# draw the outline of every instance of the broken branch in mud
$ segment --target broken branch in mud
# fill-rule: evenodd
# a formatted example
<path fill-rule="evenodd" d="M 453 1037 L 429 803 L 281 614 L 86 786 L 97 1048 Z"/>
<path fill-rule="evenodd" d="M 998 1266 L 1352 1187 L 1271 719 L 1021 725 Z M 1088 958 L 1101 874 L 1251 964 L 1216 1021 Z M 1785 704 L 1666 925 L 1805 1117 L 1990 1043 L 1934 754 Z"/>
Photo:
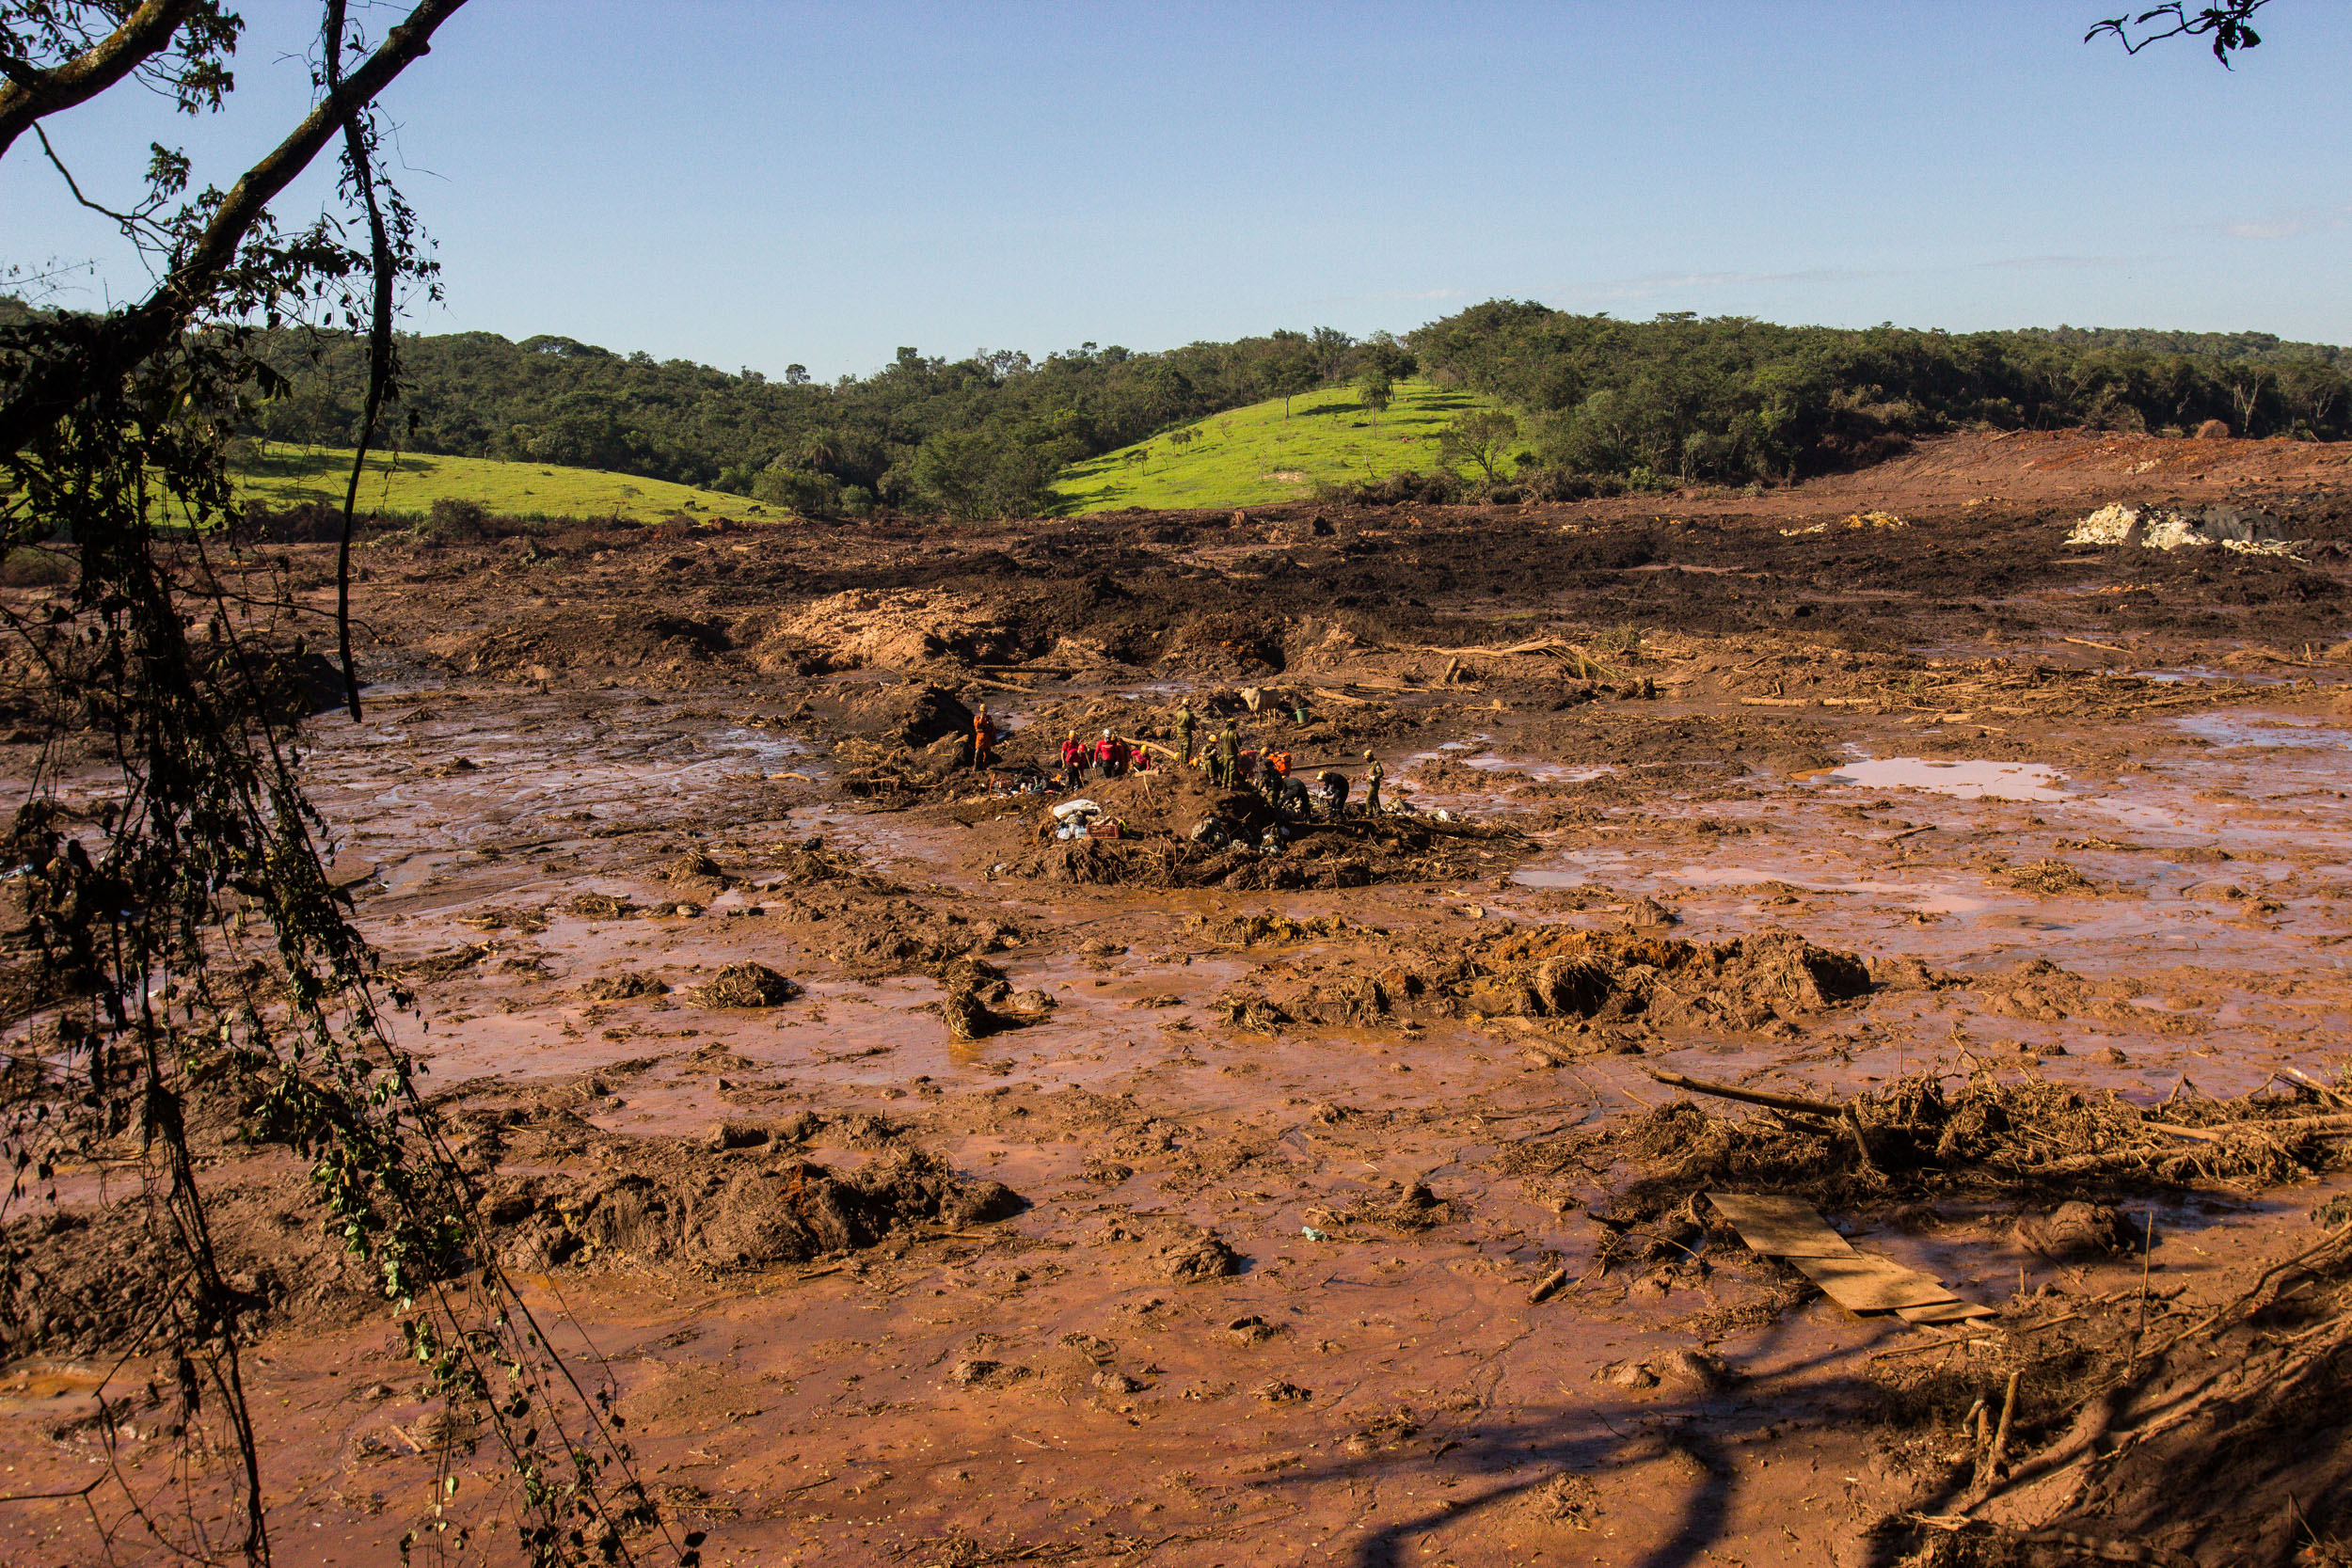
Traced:
<path fill-rule="evenodd" d="M 1849 1108 L 1846 1104 L 1742 1089 L 1692 1078 L 1664 1069 L 1650 1069 L 1647 1075 L 1661 1084 L 1696 1093 L 1770 1107 L 1774 1109 L 1836 1118 L 1845 1117 Z"/>
<path fill-rule="evenodd" d="M 2151 1120 L 2144 1123 L 2151 1128 L 2205 1142 L 2221 1143 L 2235 1134 L 2335 1136 L 2352 1135 L 2352 1114 L 2272 1119 L 2249 1119 L 2198 1127 Z"/>

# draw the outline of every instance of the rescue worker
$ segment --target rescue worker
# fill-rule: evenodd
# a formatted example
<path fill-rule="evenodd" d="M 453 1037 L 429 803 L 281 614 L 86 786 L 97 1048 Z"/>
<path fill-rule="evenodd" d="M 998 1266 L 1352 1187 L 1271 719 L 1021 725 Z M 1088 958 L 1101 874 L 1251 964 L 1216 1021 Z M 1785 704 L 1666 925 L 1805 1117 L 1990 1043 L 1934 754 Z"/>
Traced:
<path fill-rule="evenodd" d="M 1282 782 L 1278 812 L 1282 816 L 1293 819 L 1304 819 L 1311 815 L 1309 791 L 1303 779 L 1286 776 Z"/>
<path fill-rule="evenodd" d="M 1269 803 L 1279 810 L 1286 786 L 1291 762 L 1290 752 L 1268 751 L 1262 759 L 1259 783 Z"/>
<path fill-rule="evenodd" d="M 1187 699 L 1180 707 L 1176 717 L 1177 749 L 1181 763 L 1188 767 L 1194 759 L 1193 742 L 1196 720 Z"/>
<path fill-rule="evenodd" d="M 1103 777 L 1107 780 L 1120 776 L 1123 771 L 1120 765 L 1121 748 L 1110 729 L 1104 728 L 1095 748 L 1096 760 Z"/>
<path fill-rule="evenodd" d="M 997 761 L 995 747 L 997 736 L 996 725 L 984 703 L 976 713 L 973 721 L 974 739 L 973 770 L 978 771 L 994 766 Z"/>
<path fill-rule="evenodd" d="M 1385 768 L 1374 752 L 1368 751 L 1364 755 L 1368 764 L 1366 791 L 1364 799 L 1364 809 L 1367 815 L 1375 816 L 1382 812 L 1381 785 L 1385 776 Z"/>
<path fill-rule="evenodd" d="M 1216 768 L 1213 773 L 1213 782 L 1220 787 L 1234 788 L 1238 776 L 1238 765 L 1241 747 L 1235 721 L 1230 718 L 1216 743 Z"/>
<path fill-rule="evenodd" d="M 1068 733 L 1060 750 L 1064 771 L 1066 787 L 1073 791 L 1082 787 L 1091 749 L 1080 743 L 1074 730 Z"/>
<path fill-rule="evenodd" d="M 1322 788 L 1327 815 L 1335 820 L 1344 816 L 1349 784 L 1344 775 L 1333 769 L 1326 769 L 1319 774 L 1318 781 Z"/>

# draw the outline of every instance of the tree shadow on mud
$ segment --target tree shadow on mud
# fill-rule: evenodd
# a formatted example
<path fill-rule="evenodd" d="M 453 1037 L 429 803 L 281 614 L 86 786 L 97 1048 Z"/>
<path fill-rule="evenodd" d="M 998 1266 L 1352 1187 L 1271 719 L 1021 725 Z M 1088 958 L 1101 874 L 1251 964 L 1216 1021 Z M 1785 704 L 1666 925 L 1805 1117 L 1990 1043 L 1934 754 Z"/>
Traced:
<path fill-rule="evenodd" d="M 1674 1515 L 1663 1539 L 1629 1561 L 1645 1568 L 1684 1568 L 1707 1559 L 1725 1539 L 1734 1495 L 1744 1482 L 1736 1460 L 1740 1450 L 1796 1428 L 1854 1426 L 1876 1420 L 1890 1398 L 1887 1388 L 1852 1372 L 1828 1370 L 1856 1355 L 1861 1346 L 1841 1346 L 1718 1389 L 1693 1387 L 1686 1397 L 1636 1401 L 1600 1399 L 1581 1410 L 1561 1409 L 1526 1420 L 1477 1420 L 1457 1430 L 1422 1433 L 1439 1439 L 1435 1448 L 1369 1454 L 1293 1471 L 1282 1481 L 1283 1488 L 1365 1487 L 1428 1475 L 1440 1461 L 1464 1490 L 1486 1478 L 1497 1483 L 1469 1498 L 1451 1498 L 1375 1528 L 1337 1559 L 1360 1568 L 1397 1568 L 1423 1558 L 1417 1537 L 1483 1520 L 1501 1528 L 1507 1509 L 1557 1484 L 1563 1476 L 1601 1479 L 1613 1469 L 1677 1460 L 1688 1481 L 1677 1499 L 1660 1485 L 1655 1513 Z M 1750 1360 L 1766 1357 L 1794 1328 L 1783 1322 L 1745 1354 Z M 1458 1543 L 1452 1548 L 1467 1561 L 1477 1551 L 1500 1547 Z"/>
<path fill-rule="evenodd" d="M 1864 1548 L 1849 1560 L 1883 1568 L 1899 1560 L 1954 1568 L 2099 1560 L 2158 1564 L 2352 1562 L 2343 1538 L 2352 1503 L 2352 1228 L 2344 1225 L 2297 1257 L 2269 1267 L 2237 1298 L 2145 1326 L 2122 1311 L 2086 1344 L 2011 1339 L 1994 1362 L 1969 1362 L 1949 1376 L 1894 1386 L 1866 1375 L 1867 1341 L 1810 1354 L 1734 1386 L 1671 1400 L 1605 1402 L 1516 1421 L 1471 1422 L 1440 1433 L 1438 1445 L 1293 1472 L 1287 1485 L 1369 1485 L 1423 1475 L 1441 1457 L 1456 1485 L 1497 1484 L 1377 1527 L 1345 1559 L 1359 1568 L 1391 1568 L 1422 1556 L 1415 1538 L 1485 1517 L 1502 1527 L 1512 1506 L 1559 1483 L 1681 1455 L 1682 1487 L 1655 1482 L 1648 1497 L 1663 1538 L 1625 1560 L 1647 1568 L 1687 1568 L 1725 1544 L 1735 1493 L 1755 1481 L 1736 1462 L 1740 1451 L 1796 1431 L 1839 1428 L 1856 1436 L 1923 1430 L 1930 1408 L 1958 1410 L 1973 1390 L 1993 1397 L 2010 1371 L 2035 1393 L 2020 1402 L 2008 1463 L 1969 1457 L 1964 1432 L 1942 1428 L 1964 1449 L 1921 1467 L 1907 1494 L 1885 1497 L 1876 1518 L 1856 1514 L 1845 1535 Z M 1784 1318 L 1743 1355 L 1763 1362 L 1795 1326 Z M 1522 1528 L 1569 1521 L 1557 1506 L 1515 1521 Z"/>

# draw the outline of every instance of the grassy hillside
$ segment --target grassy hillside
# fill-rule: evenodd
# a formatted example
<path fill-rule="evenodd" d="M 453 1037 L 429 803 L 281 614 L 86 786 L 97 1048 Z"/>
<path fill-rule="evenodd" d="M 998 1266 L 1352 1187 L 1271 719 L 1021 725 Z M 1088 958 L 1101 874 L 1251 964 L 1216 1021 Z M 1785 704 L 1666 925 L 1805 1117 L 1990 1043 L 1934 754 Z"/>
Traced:
<path fill-rule="evenodd" d="M 1294 398 L 1287 420 L 1279 399 L 1238 408 L 1067 468 L 1056 487 L 1069 512 L 1081 514 L 1136 506 L 1153 508 L 1216 508 L 1267 503 L 1307 496 L 1319 482 L 1367 480 L 1436 467 L 1437 432 L 1463 412 L 1490 405 L 1475 394 L 1412 379 L 1396 384 L 1394 402 L 1375 425 L 1353 387 L 1324 388 Z M 1196 438 L 1182 443 L 1172 438 L 1188 431 Z"/>
<path fill-rule="evenodd" d="M 776 510 L 745 498 L 633 475 L 532 463 L 452 456 L 372 454 L 359 492 L 360 509 L 396 515 L 422 515 L 439 499 L 472 500 L 498 515 L 530 517 L 621 515 L 648 520 L 681 512 L 699 517 L 776 516 Z M 240 499 L 259 499 L 282 507 L 311 499 L 341 506 L 352 454 L 348 450 L 267 443 L 257 459 L 239 467 L 236 484 Z"/>

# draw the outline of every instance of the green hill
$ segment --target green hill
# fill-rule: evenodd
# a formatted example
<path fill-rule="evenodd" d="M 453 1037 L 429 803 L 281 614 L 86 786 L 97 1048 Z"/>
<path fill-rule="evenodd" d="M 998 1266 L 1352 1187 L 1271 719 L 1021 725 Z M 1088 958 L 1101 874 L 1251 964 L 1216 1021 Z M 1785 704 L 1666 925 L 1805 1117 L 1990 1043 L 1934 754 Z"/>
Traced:
<path fill-rule="evenodd" d="M 536 463 L 458 456 L 372 453 L 359 491 L 360 510 L 396 515 L 423 515 L 437 499 L 476 501 L 494 514 L 526 518 L 615 515 L 646 520 L 681 513 L 701 518 L 778 516 L 780 511 L 743 497 L 628 474 Z M 353 453 L 348 450 L 266 442 L 257 457 L 237 466 L 237 497 L 284 507 L 310 500 L 341 507 Z"/>
<path fill-rule="evenodd" d="M 1392 404 L 1376 423 L 1352 386 L 1323 388 L 1293 398 L 1287 420 L 1279 399 L 1236 408 L 1070 467 L 1055 486 L 1068 512 L 1081 514 L 1127 508 L 1217 508 L 1263 504 L 1307 496 L 1319 483 L 1370 480 L 1437 467 L 1437 434 L 1461 413 L 1494 405 L 1478 395 L 1416 379 L 1397 382 Z"/>

